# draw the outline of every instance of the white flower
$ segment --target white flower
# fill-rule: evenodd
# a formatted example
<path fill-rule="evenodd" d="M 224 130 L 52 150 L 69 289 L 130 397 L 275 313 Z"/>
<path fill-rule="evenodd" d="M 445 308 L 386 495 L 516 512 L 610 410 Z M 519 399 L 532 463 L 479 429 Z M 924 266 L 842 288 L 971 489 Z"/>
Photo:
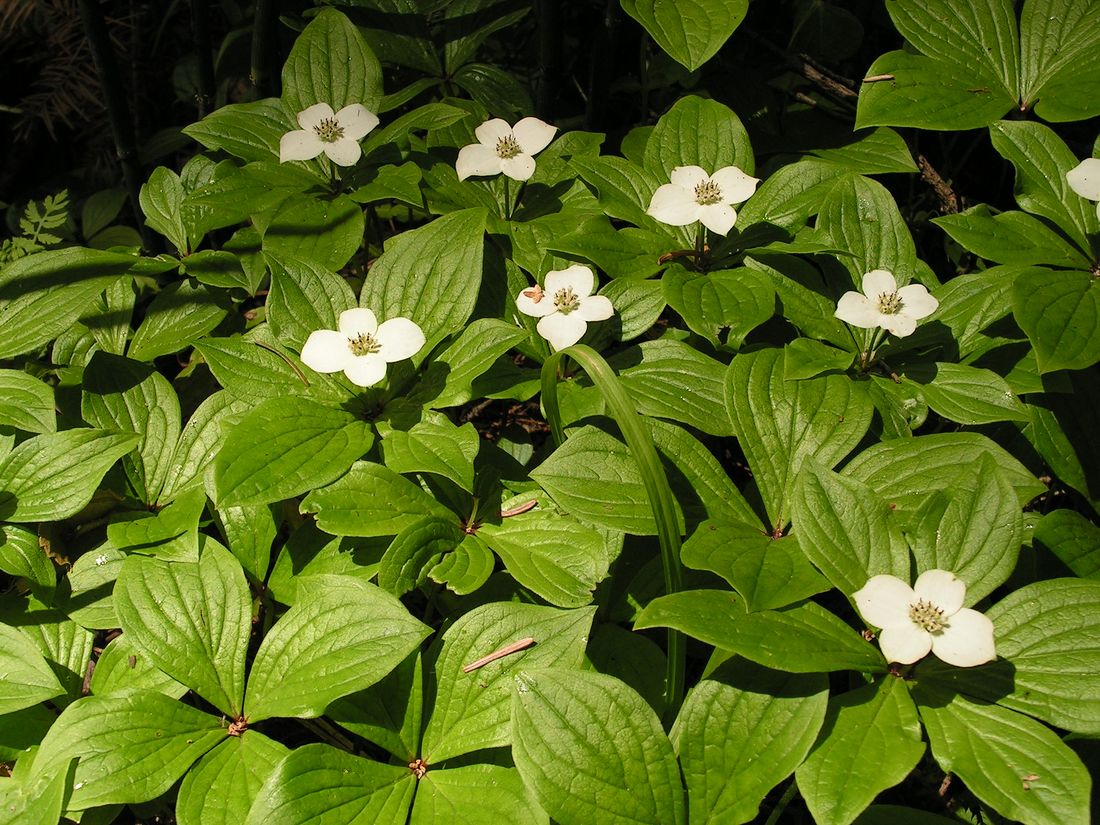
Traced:
<path fill-rule="evenodd" d="M 755 192 L 759 179 L 750 176 L 735 166 L 723 167 L 710 176 L 699 166 L 678 166 L 671 173 L 671 183 L 660 186 L 653 195 L 646 213 L 663 223 L 675 226 L 684 226 L 699 221 L 709 230 L 725 236 L 735 223 L 736 213 L 732 205 L 746 200 Z"/>
<path fill-rule="evenodd" d="M 1066 174 L 1066 180 L 1073 191 L 1082 197 L 1090 200 L 1097 201 L 1097 215 L 1100 220 L 1100 158 L 1088 158 Z"/>
<path fill-rule="evenodd" d="M 522 291 L 516 298 L 517 308 L 525 314 L 540 318 L 537 327 L 539 334 L 549 341 L 555 350 L 561 350 L 576 343 L 585 333 L 588 322 L 604 320 L 611 317 L 614 311 L 611 301 L 607 297 L 592 294 L 595 284 L 595 276 L 591 269 L 582 265 L 574 265 L 565 270 L 548 272 L 545 278 L 545 290 L 537 285 Z"/>
<path fill-rule="evenodd" d="M 302 129 L 285 133 L 280 140 L 280 161 L 313 159 L 323 152 L 334 163 L 341 166 L 350 166 L 355 164 L 361 156 L 360 140 L 378 125 L 379 118 L 360 104 L 351 104 L 335 113 L 328 103 L 318 103 L 298 113 L 297 120 Z"/>
<path fill-rule="evenodd" d="M 502 173 L 513 180 L 527 181 L 532 175 L 536 166 L 533 156 L 546 147 L 557 133 L 557 128 L 533 117 L 525 117 L 512 128 L 503 119 L 490 119 L 476 128 L 475 133 L 479 143 L 467 145 L 460 150 L 456 163 L 456 170 L 460 181 L 472 176 L 486 176 Z"/>
<path fill-rule="evenodd" d="M 852 594 L 861 615 L 871 625 L 881 628 L 879 640 L 882 653 L 891 662 L 910 664 L 922 658 L 930 651 L 943 661 L 961 667 L 976 666 L 993 660 L 996 656 L 992 622 L 980 612 L 962 607 L 967 586 L 951 572 L 933 569 L 921 574 L 913 587 L 892 575 L 873 575 L 862 589 Z"/>
<path fill-rule="evenodd" d="M 379 325 L 373 312 L 365 307 L 343 311 L 338 318 L 338 330 L 319 330 L 312 332 L 302 348 L 301 361 L 319 373 L 333 373 L 341 371 L 357 386 L 366 387 L 378 383 L 385 376 L 387 364 L 412 357 L 424 346 L 426 339 L 421 329 L 415 322 L 403 317 L 392 318 Z"/>
<path fill-rule="evenodd" d="M 899 288 L 893 275 L 885 270 L 877 269 L 865 274 L 862 279 L 863 294 L 853 291 L 846 292 L 838 301 L 835 317 L 852 325 L 863 328 L 880 327 L 899 337 L 904 337 L 913 333 L 916 327 L 916 321 L 932 314 L 938 307 L 938 300 L 929 294 L 928 290 L 921 284 L 912 284 Z"/>

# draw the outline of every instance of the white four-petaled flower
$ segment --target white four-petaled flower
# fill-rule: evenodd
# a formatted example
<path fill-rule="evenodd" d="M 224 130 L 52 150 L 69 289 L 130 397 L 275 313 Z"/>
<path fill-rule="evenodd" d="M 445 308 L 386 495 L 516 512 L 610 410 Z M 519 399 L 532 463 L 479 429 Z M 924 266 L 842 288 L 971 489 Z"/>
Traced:
<path fill-rule="evenodd" d="M 573 265 L 565 270 L 548 272 L 545 278 L 545 289 L 537 285 L 520 292 L 516 299 L 517 308 L 525 314 L 540 318 L 537 327 L 539 334 L 549 341 L 555 350 L 561 350 L 576 343 L 585 333 L 588 322 L 604 320 L 611 317 L 614 311 L 611 301 L 607 297 L 592 294 L 595 284 L 595 276 L 591 269 L 582 265 Z"/>
<path fill-rule="evenodd" d="M 479 143 L 465 146 L 459 152 L 455 167 L 460 181 L 472 176 L 486 176 L 502 173 L 513 180 L 526 181 L 531 177 L 536 167 L 533 156 L 546 147 L 557 133 L 557 128 L 533 117 L 525 117 L 510 128 L 507 122 L 499 118 L 486 121 L 474 130 Z"/>
<path fill-rule="evenodd" d="M 879 640 L 882 653 L 891 662 L 911 664 L 927 655 L 930 651 L 943 661 L 961 667 L 976 666 L 993 660 L 996 656 L 992 622 L 980 612 L 963 607 L 966 585 L 951 572 L 933 569 L 921 574 L 913 587 L 891 575 L 872 576 L 864 587 L 853 594 L 859 612 L 870 625 L 881 628 Z"/>
<path fill-rule="evenodd" d="M 865 328 L 880 327 L 899 337 L 906 337 L 914 332 L 917 321 L 931 315 L 938 307 L 938 302 L 922 284 L 912 284 L 899 288 L 893 275 L 885 270 L 877 269 L 865 274 L 862 279 L 863 294 L 853 291 L 846 292 L 838 301 L 835 317 L 856 327 Z"/>
<path fill-rule="evenodd" d="M 378 125 L 379 118 L 360 104 L 351 104 L 334 113 L 332 107 L 326 103 L 318 103 L 297 114 L 297 121 L 302 128 L 283 135 L 280 141 L 280 161 L 313 159 L 323 152 L 334 163 L 341 166 L 350 166 L 355 164 L 361 156 L 360 140 Z"/>
<path fill-rule="evenodd" d="M 1087 158 L 1066 174 L 1066 180 L 1073 191 L 1082 197 L 1097 202 L 1097 215 L 1100 220 L 1100 158 Z"/>
<path fill-rule="evenodd" d="M 731 205 L 747 200 L 755 191 L 760 179 L 752 177 L 735 166 L 723 167 L 710 176 L 699 166 L 677 166 L 670 175 L 671 183 L 660 186 L 653 195 L 646 213 L 663 223 L 675 226 L 684 226 L 699 221 L 709 230 L 725 236 L 736 222 L 736 212 Z"/>
<path fill-rule="evenodd" d="M 316 372 L 327 373 L 344 372 L 348 379 L 358 386 L 365 387 L 378 383 L 385 376 L 387 364 L 408 358 L 416 354 L 425 344 L 425 337 L 419 326 L 409 319 L 401 317 L 392 318 L 379 325 L 374 312 L 365 308 L 353 308 L 340 313 L 337 330 L 317 330 L 311 333 L 302 349 L 301 361 Z"/>

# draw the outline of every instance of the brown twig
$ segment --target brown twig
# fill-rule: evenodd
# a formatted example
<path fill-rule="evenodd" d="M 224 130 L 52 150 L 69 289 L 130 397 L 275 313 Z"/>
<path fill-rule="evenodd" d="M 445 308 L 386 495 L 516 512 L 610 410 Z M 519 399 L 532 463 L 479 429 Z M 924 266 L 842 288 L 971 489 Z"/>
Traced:
<path fill-rule="evenodd" d="M 922 153 L 916 152 L 916 160 L 922 179 L 933 189 L 940 204 L 941 214 L 955 214 L 959 212 L 959 198 L 952 188 L 942 177 Z"/>

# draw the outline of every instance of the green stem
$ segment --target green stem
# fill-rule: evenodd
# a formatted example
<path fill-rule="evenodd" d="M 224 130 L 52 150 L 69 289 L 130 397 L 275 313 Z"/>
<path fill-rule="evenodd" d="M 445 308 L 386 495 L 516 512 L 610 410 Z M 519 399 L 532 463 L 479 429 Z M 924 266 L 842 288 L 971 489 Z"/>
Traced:
<path fill-rule="evenodd" d="M 792 779 L 765 822 L 765 825 L 774 825 L 793 799 L 797 791 L 797 785 L 794 779 Z"/>
<path fill-rule="evenodd" d="M 275 96 L 275 48 L 278 0 L 257 0 L 255 8 L 252 37 L 251 60 L 250 74 L 253 87 L 256 91 L 258 97 L 263 98 Z"/>
<path fill-rule="evenodd" d="M 639 467 L 655 520 L 661 552 L 666 592 L 670 594 L 682 590 L 682 569 L 680 559 L 681 536 L 679 531 L 675 500 L 649 430 L 613 370 L 597 352 L 585 345 L 574 345 L 551 355 L 544 363 L 541 374 L 542 402 L 555 442 L 560 445 L 565 439 L 557 397 L 558 365 L 565 356 L 571 357 L 583 368 L 600 391 Z M 666 719 L 674 719 L 683 700 L 686 652 L 682 633 L 669 628 L 665 687 Z"/>
<path fill-rule="evenodd" d="M 696 266 L 702 271 L 706 271 L 705 261 L 706 249 L 706 227 L 700 222 L 697 231 L 695 245 Z"/>
<path fill-rule="evenodd" d="M 208 0 L 191 0 L 191 24 L 192 36 L 197 57 L 198 87 L 196 91 L 196 102 L 199 119 L 203 117 L 212 109 L 216 91 L 208 17 Z"/>

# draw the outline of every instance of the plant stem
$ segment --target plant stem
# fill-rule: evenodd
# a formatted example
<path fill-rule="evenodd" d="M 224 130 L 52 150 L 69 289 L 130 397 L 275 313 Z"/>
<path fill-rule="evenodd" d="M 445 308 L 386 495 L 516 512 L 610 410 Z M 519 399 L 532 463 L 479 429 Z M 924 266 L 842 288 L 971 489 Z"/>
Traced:
<path fill-rule="evenodd" d="M 193 42 L 197 57 L 198 85 L 196 96 L 197 113 L 200 120 L 213 108 L 215 93 L 215 81 L 208 18 L 208 0 L 191 0 L 191 26 Z"/>
<path fill-rule="evenodd" d="M 702 271 L 706 271 L 705 261 L 706 245 L 706 227 L 700 222 L 697 231 L 695 245 L 696 266 Z"/>
<path fill-rule="evenodd" d="M 258 98 L 275 97 L 276 91 L 274 79 L 276 26 L 278 0 L 257 0 L 254 17 L 251 56 L 251 81 Z"/>
<path fill-rule="evenodd" d="M 611 80 L 614 75 L 613 64 L 618 25 L 619 0 L 607 0 L 601 25 L 596 34 L 592 52 L 584 124 L 587 131 L 600 131 L 605 119 L 606 105 Z"/>
<path fill-rule="evenodd" d="M 771 812 L 764 825 L 774 825 L 793 799 L 797 791 L 796 781 L 792 778 L 784 792 Z"/>
<path fill-rule="evenodd" d="M 548 122 L 553 119 L 555 105 L 558 95 L 558 79 L 562 76 L 561 63 L 563 49 L 561 40 L 560 11 L 561 5 L 559 0 L 536 0 L 536 11 L 538 19 L 539 45 L 538 67 L 536 73 L 537 84 L 536 103 L 536 117 Z"/>
<path fill-rule="evenodd" d="M 97 0 L 77 0 L 85 34 L 88 40 L 98 75 L 102 86 L 118 159 L 122 169 L 124 180 L 144 250 L 150 253 L 158 251 L 155 237 L 145 224 L 139 200 L 142 177 L 133 123 L 126 93 L 120 78 L 106 23 Z"/>

